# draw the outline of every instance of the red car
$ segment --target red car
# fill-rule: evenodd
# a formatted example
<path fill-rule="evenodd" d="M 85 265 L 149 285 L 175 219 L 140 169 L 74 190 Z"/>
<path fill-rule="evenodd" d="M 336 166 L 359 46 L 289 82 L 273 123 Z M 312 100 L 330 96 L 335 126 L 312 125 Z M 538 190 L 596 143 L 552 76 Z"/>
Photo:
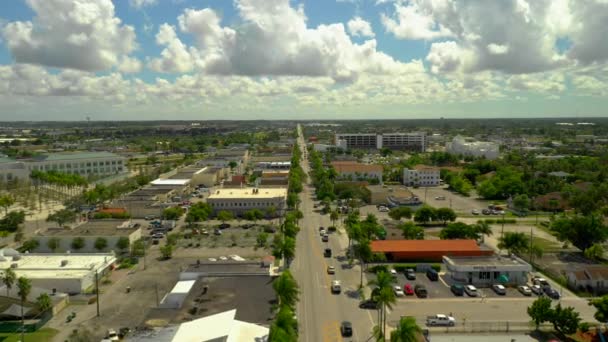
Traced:
<path fill-rule="evenodd" d="M 414 295 L 414 290 L 412 286 L 409 283 L 404 285 L 404 293 L 407 295 Z"/>

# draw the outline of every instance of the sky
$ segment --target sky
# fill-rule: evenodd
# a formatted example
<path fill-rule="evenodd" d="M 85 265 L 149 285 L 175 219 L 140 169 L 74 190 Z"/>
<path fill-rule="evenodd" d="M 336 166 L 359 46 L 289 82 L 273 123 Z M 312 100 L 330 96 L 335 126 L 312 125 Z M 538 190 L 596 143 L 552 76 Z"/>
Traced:
<path fill-rule="evenodd" d="M 0 2 L 0 121 L 45 120 L 96 120 L 337 119 L 365 119 L 537 117 L 606 117 L 608 105 L 608 0 L 114 0 L 4 0 Z"/>

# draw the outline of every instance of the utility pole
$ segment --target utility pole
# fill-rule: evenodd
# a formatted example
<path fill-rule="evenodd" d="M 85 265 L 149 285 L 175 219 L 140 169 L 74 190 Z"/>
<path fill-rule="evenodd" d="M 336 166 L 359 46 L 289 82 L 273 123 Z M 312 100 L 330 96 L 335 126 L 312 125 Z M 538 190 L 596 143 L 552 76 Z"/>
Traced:
<path fill-rule="evenodd" d="M 96 291 L 96 299 L 97 313 L 97 317 L 100 317 L 99 300 L 99 294 L 98 277 L 98 272 L 97 269 L 95 273 Z"/>

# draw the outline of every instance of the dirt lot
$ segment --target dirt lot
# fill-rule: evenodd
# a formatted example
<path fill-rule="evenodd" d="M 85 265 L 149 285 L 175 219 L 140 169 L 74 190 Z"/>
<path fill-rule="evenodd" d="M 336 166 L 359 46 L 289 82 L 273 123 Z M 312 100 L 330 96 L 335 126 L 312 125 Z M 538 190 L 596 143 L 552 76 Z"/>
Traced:
<path fill-rule="evenodd" d="M 421 188 L 410 188 L 410 190 L 424 202 L 434 207 L 449 207 L 458 213 L 470 214 L 472 209 L 481 209 L 486 208 L 492 202 L 477 198 L 477 197 L 473 190 L 470 197 L 463 196 L 457 193 L 447 190 L 447 187 L 433 187 L 425 188 L 419 187 Z M 443 200 L 435 199 L 442 196 L 446 199 Z"/>

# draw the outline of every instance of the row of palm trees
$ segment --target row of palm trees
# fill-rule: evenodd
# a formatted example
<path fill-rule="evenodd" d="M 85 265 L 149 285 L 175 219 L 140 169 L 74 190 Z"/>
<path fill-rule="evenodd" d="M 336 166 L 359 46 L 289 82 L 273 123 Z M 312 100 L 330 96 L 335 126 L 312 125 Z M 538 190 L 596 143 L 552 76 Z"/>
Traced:
<path fill-rule="evenodd" d="M 10 291 L 16 284 L 18 291 L 18 295 L 21 302 L 21 318 L 23 331 L 25 331 L 25 318 L 23 310 L 28 297 L 30 294 L 32 289 L 31 280 L 22 276 L 17 278 L 16 273 L 10 268 L 3 271 L 1 278 L 2 282 L 6 287 L 6 296 L 9 297 Z M 52 307 L 52 302 L 50 296 L 46 293 L 41 293 L 36 299 L 36 307 L 40 313 L 44 312 Z"/>

